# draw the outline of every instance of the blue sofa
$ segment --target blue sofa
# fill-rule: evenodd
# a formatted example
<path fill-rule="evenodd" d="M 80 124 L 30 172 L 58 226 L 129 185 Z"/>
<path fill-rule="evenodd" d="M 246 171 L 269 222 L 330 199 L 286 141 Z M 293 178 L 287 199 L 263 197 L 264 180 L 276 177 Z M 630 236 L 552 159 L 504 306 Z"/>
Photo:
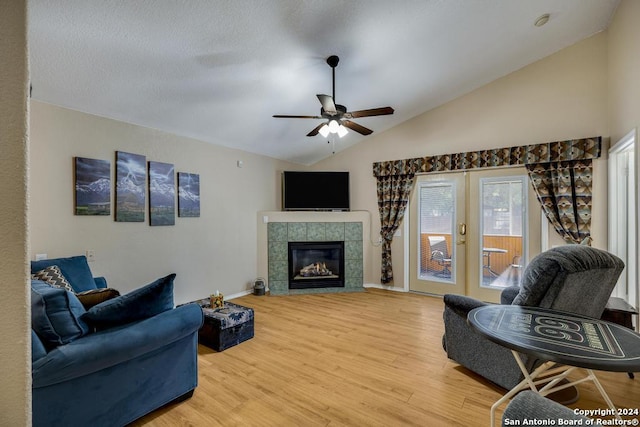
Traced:
<path fill-rule="evenodd" d="M 141 288 L 142 299 L 138 290 L 102 303 L 86 311 L 74 294 L 64 289 L 52 287 L 39 280 L 32 280 L 32 366 L 33 426 L 123 426 L 168 403 L 190 397 L 197 385 L 197 333 L 203 322 L 202 310 L 196 303 L 173 308 L 173 274 Z M 107 287 L 105 278 L 93 278 L 84 256 L 32 262 L 32 273 L 56 264 L 75 292 Z M 149 297 L 161 299 L 161 308 L 148 311 L 128 308 L 135 319 L 125 318 L 122 324 L 102 324 L 97 328 L 90 323 L 91 315 L 98 316 L 110 310 L 111 316 L 119 310 L 126 311 L 136 293 L 138 298 L 134 303 L 143 305 Z"/>

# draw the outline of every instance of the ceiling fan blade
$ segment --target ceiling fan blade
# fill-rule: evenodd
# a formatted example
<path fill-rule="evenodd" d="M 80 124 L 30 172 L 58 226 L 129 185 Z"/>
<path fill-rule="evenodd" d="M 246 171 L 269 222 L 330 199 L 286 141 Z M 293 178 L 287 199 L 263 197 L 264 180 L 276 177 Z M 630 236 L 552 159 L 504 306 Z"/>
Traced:
<path fill-rule="evenodd" d="M 372 116 L 389 115 L 394 113 L 394 109 L 388 106 L 384 107 L 362 110 L 354 111 L 346 113 L 345 116 L 349 114 L 351 118 L 367 117 Z"/>
<path fill-rule="evenodd" d="M 274 115 L 271 117 L 278 118 L 296 118 L 315 119 L 321 119 L 324 117 L 318 116 L 313 116 L 293 115 Z"/>
<path fill-rule="evenodd" d="M 318 94 L 317 96 L 325 112 L 331 115 L 333 115 L 337 114 L 336 106 L 332 97 L 328 95 Z"/>
<path fill-rule="evenodd" d="M 323 125 L 324 127 L 325 123 L 321 123 L 321 124 L 317 126 L 310 132 L 305 136 L 311 137 L 317 135 L 319 132 L 319 130 Z"/>
<path fill-rule="evenodd" d="M 374 132 L 372 130 L 358 124 L 349 120 L 342 120 L 342 124 L 346 127 L 355 131 L 363 135 L 369 135 Z"/>

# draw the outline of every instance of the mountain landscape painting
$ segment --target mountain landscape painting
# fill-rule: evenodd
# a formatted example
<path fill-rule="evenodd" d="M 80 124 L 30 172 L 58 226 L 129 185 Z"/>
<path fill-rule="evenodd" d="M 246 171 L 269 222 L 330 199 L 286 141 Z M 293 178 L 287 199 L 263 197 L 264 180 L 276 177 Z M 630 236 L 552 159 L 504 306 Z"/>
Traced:
<path fill-rule="evenodd" d="M 171 164 L 149 161 L 149 200 L 150 210 L 149 214 L 151 226 L 175 225 L 175 188 L 174 165 Z"/>
<path fill-rule="evenodd" d="M 146 156 L 118 151 L 116 154 L 116 197 L 115 220 L 119 222 L 143 222 L 145 218 L 146 170 Z"/>
<path fill-rule="evenodd" d="M 178 172 L 178 217 L 200 217 L 200 185 L 199 174 Z"/>
<path fill-rule="evenodd" d="M 75 215 L 110 215 L 110 186 L 111 182 L 110 177 L 110 162 L 106 160 L 93 159 L 80 157 L 75 157 Z"/>

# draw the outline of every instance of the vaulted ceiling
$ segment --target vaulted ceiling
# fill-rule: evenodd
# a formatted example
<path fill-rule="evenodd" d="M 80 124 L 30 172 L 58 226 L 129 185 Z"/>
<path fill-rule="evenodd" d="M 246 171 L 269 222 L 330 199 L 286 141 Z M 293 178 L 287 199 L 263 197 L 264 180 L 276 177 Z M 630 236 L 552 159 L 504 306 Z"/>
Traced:
<path fill-rule="evenodd" d="M 30 65 L 34 99 L 64 107 L 226 146 L 303 164 L 312 164 L 332 154 L 323 136 L 305 137 L 321 121 L 316 119 L 275 119 L 272 114 L 318 115 L 321 107 L 315 94 L 332 94 L 331 71 L 325 58 L 335 54 L 341 58 L 336 71 L 336 102 L 353 110 L 390 105 L 396 110 L 393 115 L 353 120 L 375 131 L 372 136 L 362 136 L 353 131 L 335 143 L 338 151 L 373 136 L 607 28 L 620 0 L 270 0 L 138 0 L 134 1 L 36 0 L 29 1 Z M 534 23 L 542 14 L 550 13 L 548 24 L 537 28 Z"/>

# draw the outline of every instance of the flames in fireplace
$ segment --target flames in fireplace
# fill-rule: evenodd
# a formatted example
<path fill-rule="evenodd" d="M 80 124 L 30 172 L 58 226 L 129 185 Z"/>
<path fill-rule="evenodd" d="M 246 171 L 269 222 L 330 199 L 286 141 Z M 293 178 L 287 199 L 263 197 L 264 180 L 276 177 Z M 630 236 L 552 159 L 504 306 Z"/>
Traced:
<path fill-rule="evenodd" d="M 335 276 L 331 270 L 327 267 L 325 262 L 315 262 L 304 267 L 299 271 L 300 276 L 305 277 L 333 276 Z"/>

